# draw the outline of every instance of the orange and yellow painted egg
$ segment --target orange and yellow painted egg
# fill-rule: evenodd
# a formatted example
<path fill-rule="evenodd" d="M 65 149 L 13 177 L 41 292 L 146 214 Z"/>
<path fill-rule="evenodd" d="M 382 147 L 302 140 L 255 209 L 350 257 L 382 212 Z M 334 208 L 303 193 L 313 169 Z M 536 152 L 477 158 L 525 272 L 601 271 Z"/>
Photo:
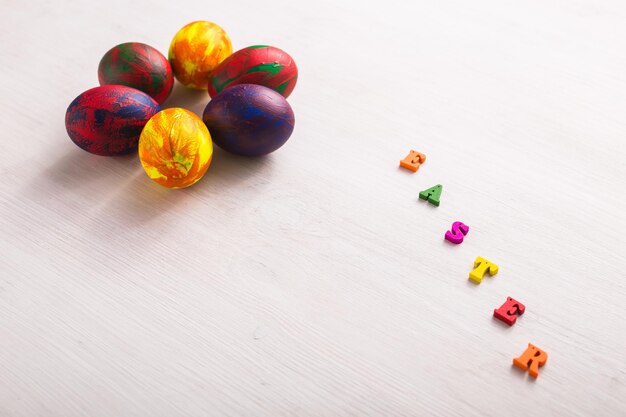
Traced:
<path fill-rule="evenodd" d="M 210 134 L 202 120 L 190 111 L 180 108 L 170 108 L 161 111 L 154 115 L 146 124 L 140 136 L 138 148 L 140 161 L 145 171 L 150 178 L 161 185 L 170 188 L 182 188 L 190 186 L 202 178 L 210 165 L 213 153 L 213 146 Z"/>
<path fill-rule="evenodd" d="M 216 24 L 208 21 L 197 21 L 188 24 L 178 31 L 171 42 L 168 55 L 175 77 L 186 87 L 198 89 L 207 89 L 211 74 L 220 63 L 232 54 L 232 46 L 230 38 L 224 30 Z"/>

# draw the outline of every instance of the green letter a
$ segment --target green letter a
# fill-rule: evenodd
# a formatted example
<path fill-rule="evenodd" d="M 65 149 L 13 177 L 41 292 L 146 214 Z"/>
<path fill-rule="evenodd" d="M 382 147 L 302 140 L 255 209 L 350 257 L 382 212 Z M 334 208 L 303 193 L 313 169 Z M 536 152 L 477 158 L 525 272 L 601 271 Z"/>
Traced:
<path fill-rule="evenodd" d="M 437 185 L 432 187 L 419 193 L 419 198 L 427 201 L 435 206 L 439 206 L 440 202 L 440 198 L 442 191 L 442 184 Z"/>

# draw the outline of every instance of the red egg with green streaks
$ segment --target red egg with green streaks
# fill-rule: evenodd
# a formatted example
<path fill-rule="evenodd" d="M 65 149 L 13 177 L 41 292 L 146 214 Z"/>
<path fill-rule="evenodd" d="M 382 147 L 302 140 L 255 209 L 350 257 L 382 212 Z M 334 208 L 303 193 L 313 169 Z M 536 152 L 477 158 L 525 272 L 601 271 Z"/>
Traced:
<path fill-rule="evenodd" d="M 234 53 L 222 62 L 213 73 L 208 87 L 209 95 L 213 97 L 228 87 L 241 84 L 252 84 L 261 85 L 275 90 L 286 98 L 290 95 L 296 85 L 298 74 L 297 66 L 289 54 L 278 48 L 270 46 L 260 45 L 244 48 Z"/>
<path fill-rule="evenodd" d="M 167 99 L 173 89 L 174 79 L 172 69 L 166 57 L 153 47 L 139 42 L 130 42 L 116 45 L 104 55 L 99 64 L 98 75 L 100 85 L 122 85 L 134 88 L 144 92 L 161 104 Z"/>

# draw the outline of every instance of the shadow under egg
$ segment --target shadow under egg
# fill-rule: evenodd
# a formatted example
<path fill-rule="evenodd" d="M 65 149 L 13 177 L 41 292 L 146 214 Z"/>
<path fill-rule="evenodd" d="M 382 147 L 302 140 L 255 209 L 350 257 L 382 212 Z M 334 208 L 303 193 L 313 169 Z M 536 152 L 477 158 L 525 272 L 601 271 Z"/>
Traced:
<path fill-rule="evenodd" d="M 173 108 L 177 107 L 186 109 L 194 113 L 201 118 L 205 108 L 210 99 L 208 91 L 204 90 L 199 90 L 188 88 L 181 84 L 180 82 L 176 81 L 169 97 L 161 106 L 162 109 Z"/>

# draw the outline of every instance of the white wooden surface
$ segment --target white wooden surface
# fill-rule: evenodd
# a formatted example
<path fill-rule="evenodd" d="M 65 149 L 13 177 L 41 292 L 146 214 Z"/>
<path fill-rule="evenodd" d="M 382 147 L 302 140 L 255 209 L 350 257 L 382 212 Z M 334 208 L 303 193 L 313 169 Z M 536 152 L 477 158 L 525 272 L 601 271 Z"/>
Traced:
<path fill-rule="evenodd" d="M 372 5 L 362 1 L 108 1 L 104 2 L 0 0 L 0 115 L 0 417 L 217 416 L 626 416 L 626 185 L 626 3 L 621 0 L 453 0 L 387 1 Z M 89 155 L 72 144 L 64 130 L 64 109 L 77 94 L 97 84 L 96 69 L 101 55 L 117 42 L 144 41 L 166 52 L 172 35 L 185 23 L 199 19 L 213 20 L 229 31 L 236 49 L 252 44 L 269 43 L 290 51 L 300 67 L 300 81 L 290 101 L 297 115 L 296 131 L 286 146 L 267 158 L 244 159 L 218 151 L 206 177 L 191 189 L 170 192 L 147 179 L 136 157 L 108 158 Z M 549 352 L 549 359 L 536 382 L 510 365 L 530 341 Z M 528 312 L 511 329 L 491 318 L 492 311 L 510 295 L 526 303 Z M 477 286 L 466 280 L 476 255 L 500 264 L 500 273 Z M 209 97 L 177 88 L 168 105 L 184 105 L 200 113 Z M 396 167 L 411 147 L 427 154 L 429 160 L 415 176 Z M 472 227 L 462 246 L 444 243 L 443 232 L 457 219 Z M 438 183 L 445 185 L 439 209 L 417 200 L 419 191 Z"/>

